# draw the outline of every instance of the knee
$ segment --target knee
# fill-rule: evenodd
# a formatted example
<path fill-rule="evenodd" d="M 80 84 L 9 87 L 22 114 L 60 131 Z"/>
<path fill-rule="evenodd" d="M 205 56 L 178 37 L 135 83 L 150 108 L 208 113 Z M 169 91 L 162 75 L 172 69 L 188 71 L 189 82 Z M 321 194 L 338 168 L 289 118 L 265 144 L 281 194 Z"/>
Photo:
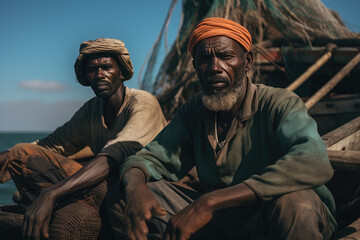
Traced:
<path fill-rule="evenodd" d="M 25 156 L 33 155 L 36 151 L 36 149 L 40 146 L 34 145 L 36 144 L 24 143 L 18 143 L 11 148 L 9 154 L 11 158 L 11 160 L 14 159 L 18 159 L 18 160 L 24 157 Z"/>
<path fill-rule="evenodd" d="M 18 173 L 22 171 L 23 167 L 27 165 L 28 164 L 28 160 L 30 156 L 35 156 L 38 151 L 39 146 L 35 145 L 36 144 L 24 143 L 19 143 L 10 149 L 8 156 L 8 168 L 10 173 L 13 174 L 17 175 Z"/>
<path fill-rule="evenodd" d="M 304 190 L 302 191 L 298 191 L 286 194 L 280 197 L 269 204 L 270 213 L 272 218 L 281 219 L 297 219 L 301 221 L 302 218 L 305 224 L 307 219 L 317 217 L 319 210 L 319 200 L 317 194 L 311 190 Z"/>

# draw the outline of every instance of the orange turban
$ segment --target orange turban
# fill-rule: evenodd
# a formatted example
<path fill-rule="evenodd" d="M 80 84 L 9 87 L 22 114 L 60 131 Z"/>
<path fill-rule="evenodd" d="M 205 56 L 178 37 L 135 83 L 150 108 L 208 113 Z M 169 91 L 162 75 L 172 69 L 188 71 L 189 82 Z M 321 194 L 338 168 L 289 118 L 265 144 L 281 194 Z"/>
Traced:
<path fill-rule="evenodd" d="M 196 27 L 191 34 L 188 44 L 188 50 L 191 56 L 194 57 L 194 53 L 193 52 L 195 47 L 197 43 L 204 39 L 217 36 L 225 36 L 230 38 L 236 41 L 248 51 L 250 50 L 252 43 L 251 35 L 246 28 L 239 24 L 233 21 L 223 18 L 213 17 L 209 17 L 211 18 L 206 18 L 200 23 Z"/>

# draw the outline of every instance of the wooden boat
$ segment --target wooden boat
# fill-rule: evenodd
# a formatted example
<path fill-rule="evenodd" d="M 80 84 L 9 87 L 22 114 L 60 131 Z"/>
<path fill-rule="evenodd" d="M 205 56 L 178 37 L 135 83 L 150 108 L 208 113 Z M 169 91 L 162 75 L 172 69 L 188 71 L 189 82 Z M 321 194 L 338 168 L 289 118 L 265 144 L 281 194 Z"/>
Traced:
<path fill-rule="evenodd" d="M 328 154 L 335 171 L 334 178 L 330 181 L 329 186 L 334 195 L 338 208 L 342 211 L 337 220 L 341 222 L 341 228 L 338 233 L 338 239 L 360 239 L 360 211 L 359 196 L 354 196 L 360 185 L 358 179 L 360 168 L 360 81 L 360 66 L 356 63 L 359 53 L 360 39 L 318 39 L 311 42 L 311 47 L 304 44 L 304 39 L 298 41 L 282 38 L 284 42 L 276 41 L 271 37 L 279 34 L 275 27 L 268 26 L 269 38 L 259 38 L 255 46 L 255 73 L 259 73 L 257 81 L 269 85 L 286 88 L 296 81 L 289 81 L 297 76 L 304 81 L 296 91 L 309 106 L 309 113 L 317 121 L 320 133 L 328 149 Z M 164 62 L 158 85 L 152 84 L 154 89 L 164 88 L 165 90 L 158 97 L 166 117 L 170 119 L 176 108 L 198 90 L 195 73 L 192 68 L 191 59 L 186 54 L 178 55 L 179 49 L 186 49 L 185 34 L 179 33 L 181 37 Z M 21 232 L 23 213 L 18 205 L 0 206 L 0 235 L 5 239 L 21 239 Z M 200 1 L 188 0 L 184 7 L 200 19 L 200 13 L 206 14 L 206 9 L 214 9 L 209 6 L 205 9 L 202 3 L 210 4 L 211 1 Z M 225 11 L 227 16 L 241 16 L 242 9 L 230 8 L 230 1 L 226 1 Z M 176 81 L 164 84 L 163 79 L 175 79 Z M 196 5 L 200 6 L 201 12 L 196 12 Z M 336 48 L 330 48 L 329 43 L 335 44 Z M 255 32 L 264 33 L 263 29 L 253 28 L 260 30 Z M 295 29 L 289 25 L 288 30 Z M 166 89 L 162 86 L 172 86 Z M 192 14 L 185 14 L 189 18 Z M 270 40 L 269 44 L 265 41 L 266 39 Z M 152 63 L 156 62 L 150 57 Z M 277 13 L 270 16 L 278 16 Z M 262 22 L 257 26 L 263 26 Z M 266 17 L 267 21 L 272 18 Z M 234 1 L 237 5 L 239 1 Z M 298 3 L 303 4 L 303 0 Z M 152 71 L 148 71 L 150 76 Z"/>
<path fill-rule="evenodd" d="M 17 204 L 14 204 L 10 205 L 0 205 L 0 233 L 1 239 L 8 240 L 6 239 L 13 240 L 22 239 L 22 224 L 24 216 L 24 212 L 22 208 L 18 205 Z"/>
<path fill-rule="evenodd" d="M 360 196 L 355 197 L 350 194 L 355 193 L 354 189 L 358 187 L 360 167 L 360 117 L 358 117 L 353 120 L 322 136 L 322 137 L 327 147 L 330 161 L 335 171 L 334 177 L 330 183 L 329 189 L 333 191 L 336 202 L 342 202 L 342 206 L 336 206 L 344 212 L 342 215 L 358 210 L 360 205 L 356 205 L 356 203 L 360 202 Z M 22 239 L 21 230 L 22 232 L 22 224 L 24 213 L 23 209 L 18 205 L 15 204 L 11 205 L 4 205 L 0 206 L 0 236 L 4 239 Z M 358 211 L 356 216 L 345 219 L 340 219 L 341 224 L 347 224 L 341 228 L 338 234 L 338 239 L 345 240 L 347 239 L 360 240 L 360 214 Z M 347 181 L 348 179 L 341 179 L 344 173 L 349 177 L 355 176 L 353 183 Z M 344 195 L 349 196 L 349 199 L 344 199 Z M 338 172 L 342 174 L 339 175 L 335 174 Z M 344 194 L 344 189 L 348 193 Z M 344 188 L 344 184 L 346 184 L 346 188 Z"/>

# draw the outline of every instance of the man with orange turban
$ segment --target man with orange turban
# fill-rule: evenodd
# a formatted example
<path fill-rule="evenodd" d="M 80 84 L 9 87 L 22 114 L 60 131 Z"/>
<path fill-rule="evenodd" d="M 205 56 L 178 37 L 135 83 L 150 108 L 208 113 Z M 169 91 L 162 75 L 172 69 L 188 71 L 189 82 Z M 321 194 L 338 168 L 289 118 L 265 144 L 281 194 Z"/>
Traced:
<path fill-rule="evenodd" d="M 107 185 L 117 176 L 119 167 L 127 156 L 139 150 L 153 139 L 166 124 L 166 122 L 157 99 L 152 95 L 144 91 L 130 88 L 124 86 L 124 81 L 131 79 L 133 72 L 132 64 L 129 53 L 123 41 L 115 39 L 100 38 L 95 40 L 86 41 L 81 44 L 79 55 L 75 63 L 75 70 L 78 82 L 84 86 L 90 86 L 96 95 L 82 106 L 69 121 L 48 136 L 31 144 L 18 144 L 7 151 L 0 153 L 0 177 L 2 182 L 9 180 L 10 174 L 20 192 L 16 200 L 26 209 L 23 228 L 24 239 L 40 239 L 41 235 L 55 239 L 67 239 L 67 235 L 74 239 L 98 239 L 102 226 L 99 215 L 99 209 L 105 196 Z M 87 161 L 78 162 L 78 157 L 87 157 Z M 52 218 L 53 207 L 57 210 Z"/>
<path fill-rule="evenodd" d="M 305 105 L 297 95 L 289 91 L 252 83 L 247 74 L 253 65 L 253 56 L 251 50 L 251 36 L 244 27 L 235 22 L 220 18 L 206 18 L 191 33 L 188 47 L 202 90 L 180 107 L 172 120 L 162 132 L 150 143 L 134 155 L 127 158 L 120 168 L 121 192 L 108 199 L 121 198 L 119 202 L 109 202 L 112 207 L 109 215 L 113 230 L 118 239 L 163 239 L 167 240 L 204 239 L 301 240 L 332 239 L 336 223 L 332 215 L 334 208 L 333 198 L 324 184 L 332 177 L 333 171 L 327 157 L 326 147 L 318 133 L 315 121 L 308 114 Z M 197 169 L 200 185 L 197 189 L 190 189 L 177 183 L 194 165 Z"/>

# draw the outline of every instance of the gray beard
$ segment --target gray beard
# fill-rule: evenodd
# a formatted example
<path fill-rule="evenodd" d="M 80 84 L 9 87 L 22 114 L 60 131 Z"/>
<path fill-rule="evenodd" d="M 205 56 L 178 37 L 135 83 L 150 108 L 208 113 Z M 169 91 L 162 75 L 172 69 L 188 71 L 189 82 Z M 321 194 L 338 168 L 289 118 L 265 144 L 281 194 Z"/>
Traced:
<path fill-rule="evenodd" d="M 225 93 L 216 93 L 208 94 L 204 92 L 202 96 L 202 100 L 205 107 L 211 111 L 217 112 L 222 111 L 230 111 L 235 105 L 241 97 L 243 93 L 244 89 L 241 85 L 236 86 L 236 87 L 229 89 L 229 91 Z"/>

